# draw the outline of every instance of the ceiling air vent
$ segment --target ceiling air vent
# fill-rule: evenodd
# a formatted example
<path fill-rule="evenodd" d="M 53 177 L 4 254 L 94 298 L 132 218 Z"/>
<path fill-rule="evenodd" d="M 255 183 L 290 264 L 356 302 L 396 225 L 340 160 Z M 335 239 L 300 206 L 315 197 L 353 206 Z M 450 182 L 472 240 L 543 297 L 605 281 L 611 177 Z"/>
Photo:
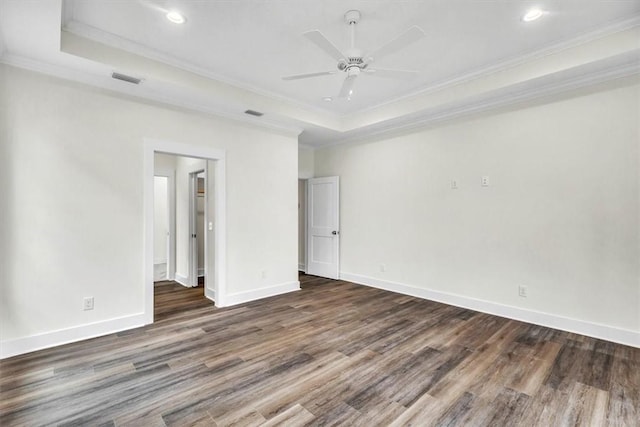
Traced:
<path fill-rule="evenodd" d="M 115 72 L 112 73 L 112 78 L 120 80 L 137 85 L 141 82 L 141 79 L 127 75 Z"/>
<path fill-rule="evenodd" d="M 262 115 L 265 114 L 254 110 L 250 110 L 250 109 L 243 112 L 246 114 L 258 117 L 264 116 Z"/>

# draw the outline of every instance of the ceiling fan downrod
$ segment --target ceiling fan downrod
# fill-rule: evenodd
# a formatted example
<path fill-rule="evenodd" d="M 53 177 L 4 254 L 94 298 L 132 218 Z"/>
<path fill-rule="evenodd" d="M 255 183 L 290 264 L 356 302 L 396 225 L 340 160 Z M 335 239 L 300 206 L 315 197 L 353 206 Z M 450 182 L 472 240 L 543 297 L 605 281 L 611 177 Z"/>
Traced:
<path fill-rule="evenodd" d="M 345 22 L 349 25 L 351 32 L 351 48 L 355 48 L 356 39 L 355 28 L 356 24 L 360 21 L 361 17 L 360 11 L 356 10 L 349 10 L 344 14 Z"/>
<path fill-rule="evenodd" d="M 361 14 L 359 10 L 350 10 L 345 13 L 344 17 L 345 23 L 350 27 L 350 48 L 345 53 L 347 54 L 345 59 L 338 61 L 337 68 L 341 71 L 346 71 L 348 76 L 353 77 L 357 76 L 360 70 L 366 67 L 363 60 L 361 50 L 356 48 L 356 26 L 359 22 L 361 18 Z"/>

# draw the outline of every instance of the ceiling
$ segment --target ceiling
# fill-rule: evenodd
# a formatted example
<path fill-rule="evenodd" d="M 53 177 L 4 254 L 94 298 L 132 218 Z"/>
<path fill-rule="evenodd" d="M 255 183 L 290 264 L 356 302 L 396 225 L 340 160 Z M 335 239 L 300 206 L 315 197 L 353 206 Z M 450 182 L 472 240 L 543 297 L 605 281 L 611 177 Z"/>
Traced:
<path fill-rule="evenodd" d="M 633 44 L 640 22 L 640 0 L 546 0 L 536 1 L 437 0 L 409 1 L 387 0 L 364 1 L 344 0 L 243 0 L 227 1 L 179 0 L 30 0 L 0 0 L 0 28 L 4 62 L 15 63 L 21 58 L 70 69 L 76 73 L 95 74 L 122 71 L 142 78 L 145 88 L 137 89 L 142 97 L 147 90 L 184 105 L 197 104 L 202 109 L 233 116 L 250 107 L 265 112 L 264 123 L 304 131 L 301 140 L 310 145 L 318 146 L 417 122 L 449 110 L 473 103 L 473 97 L 523 85 L 533 88 L 538 79 L 575 69 L 608 61 L 638 66 L 638 40 Z M 417 24 L 427 36 L 374 64 L 382 68 L 416 70 L 414 78 L 396 79 L 359 75 L 351 100 L 336 97 L 345 76 L 342 72 L 305 80 L 283 81 L 282 76 L 336 70 L 336 61 L 302 35 L 308 30 L 318 30 L 342 50 L 349 47 L 349 29 L 342 16 L 349 9 L 359 9 L 363 16 L 356 28 L 356 44 L 367 53 Z M 432 94 L 506 71 L 516 74 L 505 84 L 495 84 L 484 92 L 453 92 L 436 103 Z M 527 23 L 520 18 L 534 5 L 546 11 L 542 19 Z M 178 26 L 165 18 L 167 10 L 179 10 L 187 20 Z M 587 59 L 578 50 L 593 45 Z M 536 66 L 548 70 L 531 73 Z M 614 47 L 603 52 L 606 43 Z M 519 67 L 527 62 L 528 71 Z"/>

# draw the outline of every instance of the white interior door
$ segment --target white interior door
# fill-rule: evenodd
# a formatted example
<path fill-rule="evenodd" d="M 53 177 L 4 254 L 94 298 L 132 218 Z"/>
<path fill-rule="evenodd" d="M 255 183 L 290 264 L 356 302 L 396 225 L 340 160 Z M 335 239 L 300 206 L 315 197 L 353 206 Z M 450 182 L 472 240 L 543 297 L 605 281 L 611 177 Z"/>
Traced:
<path fill-rule="evenodd" d="M 314 178 L 307 180 L 307 274 L 335 279 L 339 279 L 339 177 Z"/>

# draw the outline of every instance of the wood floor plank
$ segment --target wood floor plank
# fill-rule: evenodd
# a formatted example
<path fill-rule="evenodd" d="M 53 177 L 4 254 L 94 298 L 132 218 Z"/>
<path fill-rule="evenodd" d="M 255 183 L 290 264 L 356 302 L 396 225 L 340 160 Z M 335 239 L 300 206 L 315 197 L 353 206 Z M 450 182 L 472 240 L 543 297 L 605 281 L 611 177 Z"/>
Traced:
<path fill-rule="evenodd" d="M 565 426 L 640 426 L 640 350 L 588 337 L 537 326 L 342 281 L 301 275 L 301 291 L 220 309 L 203 297 L 203 288 L 186 288 L 174 282 L 159 282 L 155 288 L 156 322 L 152 325 L 24 355 L 0 361 L 0 426 L 62 425 L 149 426 L 333 426 Z"/>
<path fill-rule="evenodd" d="M 271 418 L 263 424 L 264 427 L 287 426 L 294 427 L 306 425 L 315 419 L 315 416 L 299 404 L 295 404 L 286 410 Z"/>

